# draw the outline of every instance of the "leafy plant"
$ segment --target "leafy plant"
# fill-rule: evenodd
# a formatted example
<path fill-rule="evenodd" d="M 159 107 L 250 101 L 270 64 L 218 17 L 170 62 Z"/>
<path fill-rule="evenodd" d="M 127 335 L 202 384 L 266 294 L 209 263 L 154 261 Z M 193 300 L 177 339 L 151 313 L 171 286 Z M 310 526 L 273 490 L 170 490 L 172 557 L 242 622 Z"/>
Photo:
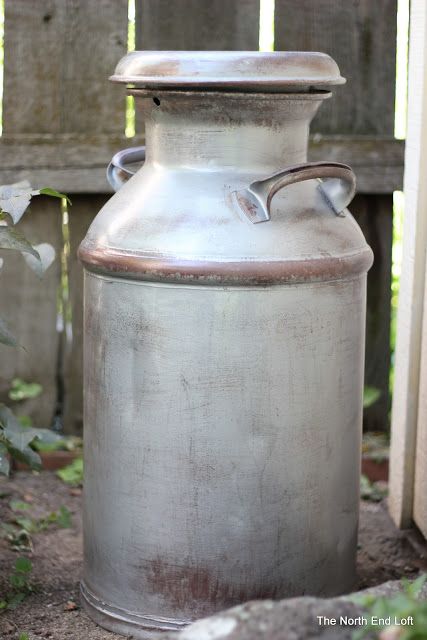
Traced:
<path fill-rule="evenodd" d="M 65 506 L 61 506 L 58 511 L 54 511 L 40 518 L 34 518 L 27 516 L 16 515 L 13 521 L 20 526 L 25 531 L 29 534 L 38 533 L 47 529 L 51 525 L 55 524 L 62 528 L 69 528 L 71 525 L 71 513 Z M 11 501 L 10 506 L 13 511 L 25 511 L 30 508 L 30 505 L 16 501 Z"/>
<path fill-rule="evenodd" d="M 21 401 L 26 399 L 30 399 L 38 397 L 43 391 L 43 387 L 39 384 L 35 382 L 26 382 L 19 378 L 14 378 L 11 383 L 11 387 L 8 394 L 9 398 L 14 401 Z"/>
<path fill-rule="evenodd" d="M 369 386 L 365 386 L 363 394 L 363 408 L 365 409 L 370 407 L 374 405 L 378 401 L 381 396 L 381 391 L 377 388 Z"/>
<path fill-rule="evenodd" d="M 44 531 L 51 526 L 55 525 L 61 528 L 70 528 L 72 523 L 71 513 L 65 506 L 61 506 L 59 509 L 39 518 L 34 518 L 26 512 L 32 507 L 28 503 L 17 500 L 12 500 L 9 505 L 12 510 L 16 514 L 10 522 L 2 523 L 1 528 L 2 537 L 6 539 L 14 550 L 21 551 L 32 551 L 32 535 Z"/>
<path fill-rule="evenodd" d="M 52 434 L 57 436 L 57 438 L 50 441 L 42 438 L 42 439 L 35 440 L 32 446 L 39 452 L 68 451 L 76 452 L 80 451 L 82 447 L 82 440 L 80 437 L 74 436 L 61 437 L 59 434 Z"/>
<path fill-rule="evenodd" d="M 30 576 L 32 569 L 32 563 L 27 557 L 19 557 L 15 562 L 14 568 L 12 573 L 9 577 L 9 584 L 11 589 L 0 602 L 0 611 L 8 609 L 12 610 L 16 608 L 27 596 L 33 592 L 33 588 L 30 581 Z"/>
<path fill-rule="evenodd" d="M 29 205 L 32 197 L 39 195 L 46 195 L 61 198 L 66 198 L 66 196 L 50 188 L 34 189 L 26 181 L 15 184 L 0 186 L 0 249 L 8 251 L 13 250 L 21 253 L 29 267 L 40 277 L 53 261 L 55 257 L 55 252 L 52 246 L 46 243 L 33 246 L 16 227 Z M 0 473 L 7 475 L 10 469 L 9 456 L 24 462 L 34 469 L 39 469 L 41 465 L 40 457 L 31 446 L 37 438 L 41 439 L 43 435 L 40 430 L 25 427 L 4 404 L 0 404 Z M 16 378 L 12 383 L 11 396 L 15 401 L 27 397 L 36 397 L 42 390 L 34 383 L 28 384 Z M 0 343 L 7 346 L 18 347 L 18 342 L 4 320 L 0 317 Z M 4 262 L 0 259 L 0 268 Z"/>
<path fill-rule="evenodd" d="M 25 529 L 19 528 L 11 523 L 1 523 L 1 534 L 3 538 L 7 540 L 12 550 L 20 552 L 31 552 L 33 548 L 31 536 Z"/>
<path fill-rule="evenodd" d="M 361 640 L 370 634 L 381 640 L 425 640 L 427 636 L 427 600 L 420 600 L 420 594 L 427 577 L 423 575 L 411 583 L 403 579 L 403 591 L 390 597 L 378 597 L 371 595 L 354 596 L 352 600 L 357 604 L 363 607 L 368 611 L 371 621 L 364 627 L 353 634 L 353 640 Z M 405 626 L 399 626 L 399 621 L 404 619 L 412 619 L 412 624 Z"/>
<path fill-rule="evenodd" d="M 72 463 L 61 469 L 56 472 L 59 478 L 65 483 L 72 486 L 78 486 L 83 484 L 83 458 L 80 457 L 75 459 Z"/>
<path fill-rule="evenodd" d="M 374 502 L 380 502 L 387 494 L 387 488 L 379 483 L 371 482 L 368 477 L 362 474 L 360 480 L 360 495 L 363 500 L 368 500 Z"/>

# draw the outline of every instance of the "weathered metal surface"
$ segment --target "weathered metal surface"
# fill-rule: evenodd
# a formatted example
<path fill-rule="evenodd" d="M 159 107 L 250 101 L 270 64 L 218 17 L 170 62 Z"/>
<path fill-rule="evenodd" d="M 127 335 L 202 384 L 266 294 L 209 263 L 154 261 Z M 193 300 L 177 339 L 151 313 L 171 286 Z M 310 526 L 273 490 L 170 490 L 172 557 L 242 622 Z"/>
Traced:
<path fill-rule="evenodd" d="M 312 86 L 319 87 L 341 84 L 345 83 L 334 60 L 325 54 L 317 52 L 308 52 L 278 51 L 273 52 L 223 51 L 133 51 L 121 60 L 110 80 L 117 82 L 148 88 L 234 88 L 244 91 L 280 91 Z"/>
<path fill-rule="evenodd" d="M 372 261 L 371 252 L 351 214 L 340 216 L 318 187 L 314 167 L 304 168 L 313 179 L 282 186 L 271 200 L 271 219 L 253 225 L 232 195 L 288 167 L 306 163 L 309 123 L 325 94 L 273 94 L 134 91 L 146 121 L 146 163 L 98 213 L 79 252 L 85 267 L 85 570 L 82 591 L 84 603 L 93 618 L 108 628 L 142 638 L 159 629 L 179 629 L 191 620 L 245 600 L 307 593 L 330 595 L 351 589 L 354 578 L 358 507 L 363 378 L 366 272 Z M 353 183 L 350 170 L 328 165 L 329 176 Z"/>
<path fill-rule="evenodd" d="M 88 274 L 86 278 L 85 417 L 85 583 L 103 625 L 116 630 L 115 609 L 123 621 L 136 624 L 133 637 L 145 637 L 137 627 L 169 625 L 178 629 L 182 623 L 243 601 L 263 597 L 283 597 L 306 593 L 328 595 L 352 589 L 356 545 L 363 364 L 365 277 L 339 282 L 279 287 L 228 288 L 168 285 L 133 282 Z"/>
<path fill-rule="evenodd" d="M 309 121 L 327 94 L 239 94 L 211 92 L 161 92 L 133 91 L 140 100 L 139 108 L 146 116 L 147 159 L 143 167 L 105 206 L 95 220 L 80 248 L 80 257 L 89 269 L 144 279 L 182 281 L 202 279 L 206 283 L 246 284 L 329 279 L 359 273 L 369 267 L 371 254 L 360 231 L 351 217 L 338 218 L 319 191 L 315 180 L 289 186 L 277 193 L 271 201 L 272 216 L 268 224 L 253 226 L 232 196 L 257 180 L 270 176 L 280 169 L 305 162 Z"/>

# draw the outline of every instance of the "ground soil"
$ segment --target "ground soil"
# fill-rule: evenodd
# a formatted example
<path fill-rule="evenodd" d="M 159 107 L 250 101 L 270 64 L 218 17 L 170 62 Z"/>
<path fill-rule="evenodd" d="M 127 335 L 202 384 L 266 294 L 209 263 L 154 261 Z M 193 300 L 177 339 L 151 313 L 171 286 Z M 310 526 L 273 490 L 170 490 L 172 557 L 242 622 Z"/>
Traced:
<path fill-rule="evenodd" d="M 31 558 L 33 565 L 32 580 L 36 589 L 16 610 L 0 614 L 0 638 L 6 640 L 18 639 L 20 633 L 26 632 L 30 640 L 49 637 L 53 640 L 113 640 L 121 637 L 105 631 L 95 625 L 80 608 L 78 586 L 82 563 L 81 507 L 81 492 L 64 485 L 51 471 L 37 475 L 26 472 L 18 472 L 13 478 L 0 480 L 0 522 L 8 522 L 14 518 L 9 505 L 11 499 L 20 499 L 31 503 L 31 516 L 40 517 L 65 505 L 72 514 L 72 528 L 62 529 L 54 525 L 44 531 L 33 536 L 34 548 Z M 410 578 L 427 569 L 427 548 L 418 534 L 397 531 L 388 515 L 385 502 L 361 502 L 358 565 L 358 589 L 376 585 L 405 576 Z M 11 550 L 7 541 L 0 538 L 0 594 L 6 592 L 9 575 L 18 554 Z"/>

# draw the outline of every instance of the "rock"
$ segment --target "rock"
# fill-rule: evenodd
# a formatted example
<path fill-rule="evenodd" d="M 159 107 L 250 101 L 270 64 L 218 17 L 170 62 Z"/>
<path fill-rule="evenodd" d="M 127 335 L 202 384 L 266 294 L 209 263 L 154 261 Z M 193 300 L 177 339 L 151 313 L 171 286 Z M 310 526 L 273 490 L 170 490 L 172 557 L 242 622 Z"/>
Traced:
<path fill-rule="evenodd" d="M 162 640 L 260 640 L 264 638 L 270 640 L 308 640 L 316 638 L 322 640 L 351 640 L 356 629 L 362 626 L 362 618 L 365 614 L 362 608 L 350 599 L 357 595 L 391 596 L 402 590 L 402 582 L 396 580 L 346 596 L 329 599 L 306 597 L 295 598 L 278 601 L 267 600 L 251 601 L 194 623 L 176 635 L 161 635 Z M 420 598 L 427 598 L 427 583 L 421 591 Z M 335 619 L 337 625 L 325 624 L 324 618 Z M 395 640 L 396 635 L 384 636 L 384 640 Z M 348 619 L 349 624 L 340 624 L 341 618 Z"/>
<path fill-rule="evenodd" d="M 176 640 L 259 640 L 263 638 L 270 640 L 308 640 L 316 638 L 323 640 L 351 640 L 353 632 L 359 625 L 355 624 L 344 627 L 338 624 L 341 616 L 353 619 L 360 616 L 360 611 L 354 603 L 341 599 L 326 600 L 308 597 L 302 597 L 274 602 L 270 600 L 249 602 L 208 618 L 197 621 L 177 635 L 169 638 Z M 321 623 L 318 617 L 334 618 L 338 621 L 336 626 Z"/>

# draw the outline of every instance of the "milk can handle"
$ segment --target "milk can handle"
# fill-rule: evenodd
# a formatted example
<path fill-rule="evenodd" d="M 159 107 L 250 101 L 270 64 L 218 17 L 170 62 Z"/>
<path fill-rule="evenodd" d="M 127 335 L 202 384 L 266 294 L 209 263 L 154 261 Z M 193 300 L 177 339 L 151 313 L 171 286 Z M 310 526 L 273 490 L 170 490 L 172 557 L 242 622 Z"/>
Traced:
<path fill-rule="evenodd" d="M 139 146 L 141 147 L 136 147 L 125 149 L 116 153 L 109 164 L 107 170 L 107 180 L 116 192 L 136 173 L 130 169 L 126 165 L 130 163 L 143 162 L 145 159 L 145 146 Z"/>
<path fill-rule="evenodd" d="M 245 189 L 233 192 L 240 207 L 249 219 L 254 224 L 270 220 L 270 207 L 272 198 L 279 190 L 294 183 L 316 179 L 319 183 L 318 188 L 323 197 L 336 215 L 342 216 L 345 209 L 354 197 L 356 189 L 356 178 L 350 167 L 344 164 L 331 162 L 316 162 L 295 165 L 264 179 L 253 182 Z"/>

